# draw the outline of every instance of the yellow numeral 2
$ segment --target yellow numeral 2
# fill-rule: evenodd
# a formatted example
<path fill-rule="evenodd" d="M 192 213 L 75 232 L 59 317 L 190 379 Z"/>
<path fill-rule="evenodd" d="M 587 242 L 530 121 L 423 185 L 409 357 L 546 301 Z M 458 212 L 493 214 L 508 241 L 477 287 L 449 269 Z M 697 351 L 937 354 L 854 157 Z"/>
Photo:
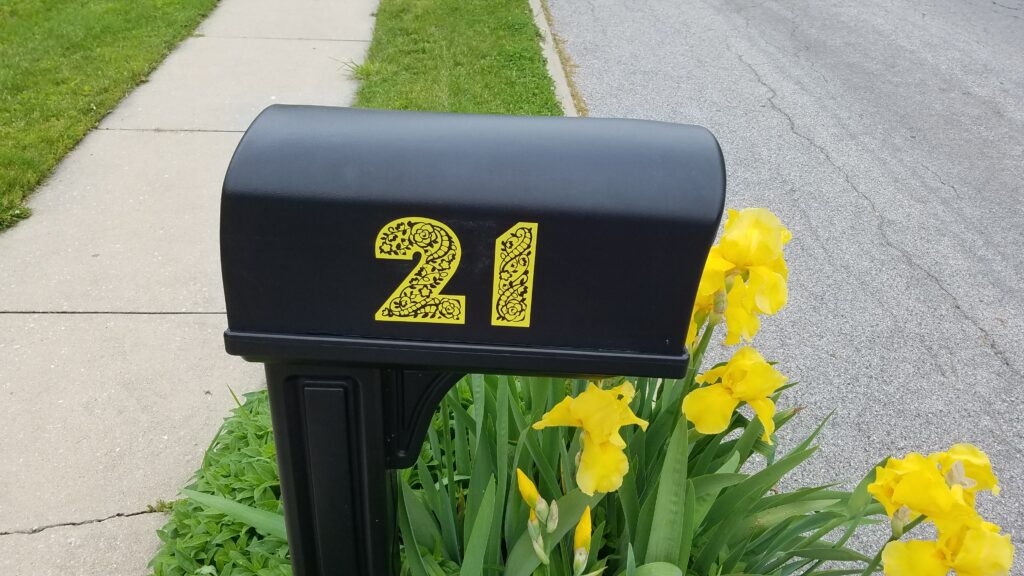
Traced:
<path fill-rule="evenodd" d="M 496 326 L 529 327 L 532 309 L 532 301 L 534 277 L 534 267 L 538 225 L 534 223 L 520 222 L 498 237 L 495 243 L 495 258 L 493 288 L 492 315 L 491 323 Z"/>
<path fill-rule="evenodd" d="M 375 320 L 384 321 L 465 324 L 465 296 L 440 294 L 454 274 L 461 260 L 461 246 L 457 237 L 449 227 L 438 221 L 421 217 L 406 217 L 391 221 L 378 232 L 375 244 L 376 258 L 410 260 L 418 253 L 422 257 L 418 264 L 375 314 Z M 497 326 L 530 327 L 538 223 L 519 222 L 496 239 L 491 324 Z"/>
<path fill-rule="evenodd" d="M 375 314 L 375 320 L 387 321 L 465 324 L 465 295 L 445 295 L 440 293 L 451 278 L 460 262 L 462 250 L 457 237 L 448 226 L 435 220 L 419 217 L 407 217 L 394 220 L 384 226 L 377 235 L 375 246 L 376 258 L 411 260 L 414 254 L 420 254 L 421 258 L 418 264 Z"/>

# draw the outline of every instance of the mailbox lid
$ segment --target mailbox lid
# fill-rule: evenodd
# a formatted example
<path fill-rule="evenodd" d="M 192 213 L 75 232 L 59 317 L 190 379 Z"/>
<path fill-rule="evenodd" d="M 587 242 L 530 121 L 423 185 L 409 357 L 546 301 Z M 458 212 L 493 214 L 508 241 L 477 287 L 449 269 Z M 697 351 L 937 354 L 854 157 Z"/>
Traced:
<path fill-rule="evenodd" d="M 634 120 L 543 118 L 383 111 L 299 106 L 273 106 L 260 115 L 243 137 L 228 170 L 223 189 L 221 235 L 222 263 L 232 351 L 245 355 L 274 353 L 267 337 L 314 339 L 340 353 L 387 349 L 389 362 L 402 364 L 401 350 L 466 350 L 470 346 L 514 356 L 541 355 L 587 358 L 655 358 L 662 364 L 685 365 L 684 338 L 700 273 L 720 220 L 724 202 L 725 172 L 720 148 L 711 133 L 700 127 Z M 405 218 L 442 224 L 458 240 L 459 258 L 440 294 L 464 297 L 462 322 L 409 321 L 376 318 L 378 311 L 416 266 L 425 263 L 421 253 L 404 260 L 382 257 L 378 240 L 384 228 Z M 495 325 L 496 262 L 504 258 L 495 243 L 519 224 L 533 225 L 529 325 Z M 292 346 L 288 356 L 303 355 Z"/>

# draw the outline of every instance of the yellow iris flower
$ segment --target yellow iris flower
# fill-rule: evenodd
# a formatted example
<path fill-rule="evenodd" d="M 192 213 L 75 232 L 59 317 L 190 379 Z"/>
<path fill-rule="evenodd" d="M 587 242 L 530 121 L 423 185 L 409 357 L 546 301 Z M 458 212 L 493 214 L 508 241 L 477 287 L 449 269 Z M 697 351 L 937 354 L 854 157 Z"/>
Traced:
<path fill-rule="evenodd" d="M 695 344 L 697 329 L 710 319 L 714 325 L 723 315 L 727 326 L 726 344 L 731 345 L 750 340 L 760 327 L 759 315 L 773 315 L 786 304 L 788 297 L 788 269 L 785 262 L 783 248 L 792 239 L 792 234 L 772 212 L 762 208 L 750 208 L 739 211 L 730 209 L 721 240 L 709 253 L 698 289 L 686 341 L 691 350 Z"/>
<path fill-rule="evenodd" d="M 963 484 L 965 496 L 972 506 L 976 493 L 980 491 L 991 491 L 995 496 L 1000 493 L 998 481 L 994 473 L 988 456 L 975 446 L 967 443 L 961 443 L 953 446 L 947 451 L 936 455 L 943 473 L 949 482 Z"/>
<path fill-rule="evenodd" d="M 770 396 L 787 381 L 786 377 L 772 367 L 753 347 L 741 347 L 725 365 L 710 370 L 697 378 L 697 382 L 711 384 L 693 391 L 684 398 L 682 409 L 685 416 L 701 434 L 717 434 L 726 430 L 736 408 L 743 402 L 749 403 L 766 430 L 763 439 L 768 443 L 775 428 L 774 421 L 775 406 Z"/>
<path fill-rule="evenodd" d="M 925 515 L 938 525 L 961 522 L 974 515 L 975 496 L 978 491 L 989 490 L 998 495 L 998 482 L 993 472 L 988 456 L 976 447 L 969 444 L 956 444 L 949 451 L 924 455 L 912 452 L 902 459 L 890 458 L 884 467 L 877 467 L 875 480 L 867 489 L 883 506 L 890 518 L 904 505 L 914 515 Z"/>
<path fill-rule="evenodd" d="M 883 549 L 882 559 L 885 576 L 945 576 L 952 570 L 959 576 L 1006 576 L 1011 568 L 1014 552 L 1014 548 L 1008 535 L 1001 534 L 998 526 L 975 518 L 952 528 L 940 529 L 938 541 L 923 541 L 891 542 Z"/>
<path fill-rule="evenodd" d="M 722 256 L 739 267 L 749 269 L 754 267 L 770 265 L 782 257 L 784 245 L 791 240 L 792 234 L 784 226 L 776 215 L 764 208 L 748 208 L 739 211 L 732 209 L 728 209 L 728 216 L 720 242 Z"/>
<path fill-rule="evenodd" d="M 636 391 L 629 382 L 612 389 L 604 390 L 591 383 L 584 392 L 575 397 L 565 398 L 544 415 L 533 427 L 538 430 L 553 426 L 564 426 L 577 427 L 583 429 L 583 448 L 576 479 L 580 490 L 589 495 L 599 492 L 617 491 L 630 467 L 624 451 L 626 444 L 619 431 L 622 426 L 637 424 L 645 431 L 648 423 L 635 415 L 629 405 Z"/>
<path fill-rule="evenodd" d="M 940 471 L 938 459 L 935 455 L 925 456 L 918 453 L 911 453 L 902 459 L 889 459 L 885 467 L 877 467 L 875 481 L 868 486 L 868 490 L 883 506 L 889 516 L 893 517 L 900 508 L 906 506 L 914 516 L 923 514 L 932 518 L 940 518 L 949 514 L 958 503 L 963 504 L 962 491 L 953 491 Z"/>
<path fill-rule="evenodd" d="M 1015 551 L 1008 535 L 1001 535 L 999 527 L 982 519 L 974 509 L 976 493 L 985 489 L 998 494 L 998 482 L 987 455 L 975 446 L 968 444 L 956 444 L 947 451 L 926 455 L 911 453 L 901 459 L 890 458 L 884 467 L 877 467 L 875 480 L 867 489 L 883 506 L 890 517 L 898 514 L 923 515 L 935 524 L 938 534 L 937 541 L 922 541 L 892 542 L 883 550 L 882 559 L 886 576 L 945 576 L 952 570 L 959 576 L 1005 576 L 1009 571 Z"/>
<path fill-rule="evenodd" d="M 719 245 L 721 258 L 733 264 L 753 293 L 753 301 L 758 311 L 763 314 L 774 314 L 786 303 L 788 270 L 785 263 L 783 247 L 791 240 L 792 234 L 771 211 L 761 208 L 750 208 L 740 211 L 730 210 Z"/>

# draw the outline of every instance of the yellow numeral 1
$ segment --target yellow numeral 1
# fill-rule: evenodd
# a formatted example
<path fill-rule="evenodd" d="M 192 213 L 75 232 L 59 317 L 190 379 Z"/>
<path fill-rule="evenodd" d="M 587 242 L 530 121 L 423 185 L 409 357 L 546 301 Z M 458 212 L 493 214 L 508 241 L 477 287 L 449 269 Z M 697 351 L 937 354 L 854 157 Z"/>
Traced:
<path fill-rule="evenodd" d="M 420 262 L 385 302 L 375 315 L 377 321 L 386 321 L 465 324 L 465 296 L 440 294 L 444 287 L 452 277 L 460 262 L 462 250 L 457 237 L 448 226 L 435 220 L 419 217 L 407 217 L 394 220 L 384 226 L 377 235 L 375 246 L 376 258 L 411 260 L 414 254 L 421 254 Z"/>
<path fill-rule="evenodd" d="M 532 309 L 535 255 L 537 243 L 538 223 L 519 222 L 496 239 L 495 246 L 495 255 L 491 325 L 515 327 L 529 327 Z"/>

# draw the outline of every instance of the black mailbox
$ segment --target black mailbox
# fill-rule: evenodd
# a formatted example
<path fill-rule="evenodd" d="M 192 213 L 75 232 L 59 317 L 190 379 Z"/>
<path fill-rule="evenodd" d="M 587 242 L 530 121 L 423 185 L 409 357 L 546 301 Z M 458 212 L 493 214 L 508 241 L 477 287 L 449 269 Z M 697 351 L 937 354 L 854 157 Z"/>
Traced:
<path fill-rule="evenodd" d="M 222 197 L 221 254 L 229 327 L 225 335 L 228 352 L 266 365 L 293 563 L 296 575 L 391 573 L 394 535 L 387 469 L 413 465 L 430 418 L 441 396 L 465 372 L 683 376 L 688 360 L 684 339 L 699 277 L 722 214 L 726 182 L 722 154 L 712 134 L 700 127 L 631 120 L 510 117 L 380 111 L 275 105 L 262 113 L 243 137 L 227 171 Z"/>

